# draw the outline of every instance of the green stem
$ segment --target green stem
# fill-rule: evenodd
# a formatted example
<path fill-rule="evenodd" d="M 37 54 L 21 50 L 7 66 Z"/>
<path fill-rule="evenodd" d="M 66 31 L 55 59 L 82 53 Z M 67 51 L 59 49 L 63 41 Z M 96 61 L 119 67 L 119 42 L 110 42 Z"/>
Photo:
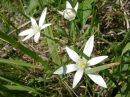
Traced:
<path fill-rule="evenodd" d="M 74 22 L 72 20 L 71 23 L 70 28 L 71 26 L 70 30 L 70 34 L 71 36 L 69 37 L 72 37 L 72 42 L 75 46 L 76 37 L 75 28 Z"/>

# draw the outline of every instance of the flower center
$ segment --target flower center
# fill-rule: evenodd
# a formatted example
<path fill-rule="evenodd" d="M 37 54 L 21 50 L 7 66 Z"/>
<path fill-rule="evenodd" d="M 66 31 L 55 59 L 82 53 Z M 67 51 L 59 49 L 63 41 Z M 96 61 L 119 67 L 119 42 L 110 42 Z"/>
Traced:
<path fill-rule="evenodd" d="M 40 27 L 38 26 L 32 26 L 32 28 L 34 32 L 35 33 L 40 32 Z"/>
<path fill-rule="evenodd" d="M 86 66 L 86 61 L 82 59 L 80 60 L 76 63 L 79 69 L 84 69 Z"/>

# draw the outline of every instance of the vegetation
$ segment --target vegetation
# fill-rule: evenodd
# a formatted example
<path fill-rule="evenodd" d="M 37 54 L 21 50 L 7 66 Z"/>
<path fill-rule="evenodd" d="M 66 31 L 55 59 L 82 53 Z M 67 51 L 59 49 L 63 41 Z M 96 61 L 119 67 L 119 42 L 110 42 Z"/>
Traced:
<path fill-rule="evenodd" d="M 0 0 L 0 67 L 0 97 L 130 97 L 130 65 L 130 22 L 130 1 L 128 0 L 63 0 Z M 67 67 L 68 64 L 74 64 L 79 67 L 75 71 L 73 67 L 72 73 L 67 73 L 69 69 L 72 69 Z M 84 72 L 81 79 L 77 76 L 75 81 L 74 76 L 81 68 Z M 94 57 L 100 56 L 105 55 L 101 58 L 96 59 L 90 64 L 89 60 Z M 103 78 L 97 77 L 92 78 L 88 75 L 97 73 Z M 76 60 L 77 56 L 76 57 L 75 51 L 81 58 L 80 60 Z M 24 30 L 31 29 L 32 32 Z M 24 36 L 27 37 L 28 35 L 28 39 L 24 39 Z M 20 33 L 25 34 L 27 35 L 19 35 Z M 38 25 L 36 25 L 35 20 L 37 21 Z M 64 71 L 62 67 L 66 68 Z M 41 22 L 42 26 L 38 23 Z M 25 31 L 25 33 L 21 32 Z"/>

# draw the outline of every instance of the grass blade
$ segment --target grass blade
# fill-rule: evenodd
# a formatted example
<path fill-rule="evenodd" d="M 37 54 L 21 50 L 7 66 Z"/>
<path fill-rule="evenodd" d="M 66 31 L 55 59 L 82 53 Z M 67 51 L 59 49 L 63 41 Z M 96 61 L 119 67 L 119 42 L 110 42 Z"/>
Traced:
<path fill-rule="evenodd" d="M 2 63 L 14 65 L 17 66 L 15 65 L 20 66 L 32 68 L 40 68 L 42 67 L 38 67 L 32 64 L 27 63 L 21 60 L 17 60 L 9 59 L 4 59 L 0 58 L 0 63 Z"/>
<path fill-rule="evenodd" d="M 12 81 L 1 76 L 0 77 L 1 81 L 2 80 L 10 83 L 14 85 L 2 85 L 5 87 L 11 90 L 19 90 L 24 91 L 33 92 L 37 94 L 39 94 L 36 89 L 26 86 L 21 85 L 18 83 Z"/>
<path fill-rule="evenodd" d="M 61 63 L 60 58 L 58 54 L 58 46 L 56 45 L 59 45 L 54 42 L 56 41 L 51 40 L 54 39 L 53 33 L 51 28 L 49 26 L 47 30 L 44 31 L 46 31 L 46 35 L 50 37 L 53 39 L 51 39 L 47 38 L 47 41 L 49 49 L 51 55 L 53 60 L 55 63 L 60 65 Z"/>
<path fill-rule="evenodd" d="M 96 67 L 88 70 L 87 68 L 85 71 L 85 73 L 88 74 L 95 73 L 106 69 L 111 68 L 111 67 L 120 65 L 120 62 L 115 62 L 117 63 L 112 63 L 105 65 Z"/>

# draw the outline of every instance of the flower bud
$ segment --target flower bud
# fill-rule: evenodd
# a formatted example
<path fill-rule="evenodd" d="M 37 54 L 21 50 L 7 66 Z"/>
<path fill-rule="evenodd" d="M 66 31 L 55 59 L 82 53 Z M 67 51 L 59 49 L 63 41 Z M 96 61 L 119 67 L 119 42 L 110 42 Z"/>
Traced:
<path fill-rule="evenodd" d="M 74 9 L 67 9 L 65 10 L 64 10 L 63 14 L 64 18 L 70 21 L 74 20 L 76 16 L 76 13 Z"/>

